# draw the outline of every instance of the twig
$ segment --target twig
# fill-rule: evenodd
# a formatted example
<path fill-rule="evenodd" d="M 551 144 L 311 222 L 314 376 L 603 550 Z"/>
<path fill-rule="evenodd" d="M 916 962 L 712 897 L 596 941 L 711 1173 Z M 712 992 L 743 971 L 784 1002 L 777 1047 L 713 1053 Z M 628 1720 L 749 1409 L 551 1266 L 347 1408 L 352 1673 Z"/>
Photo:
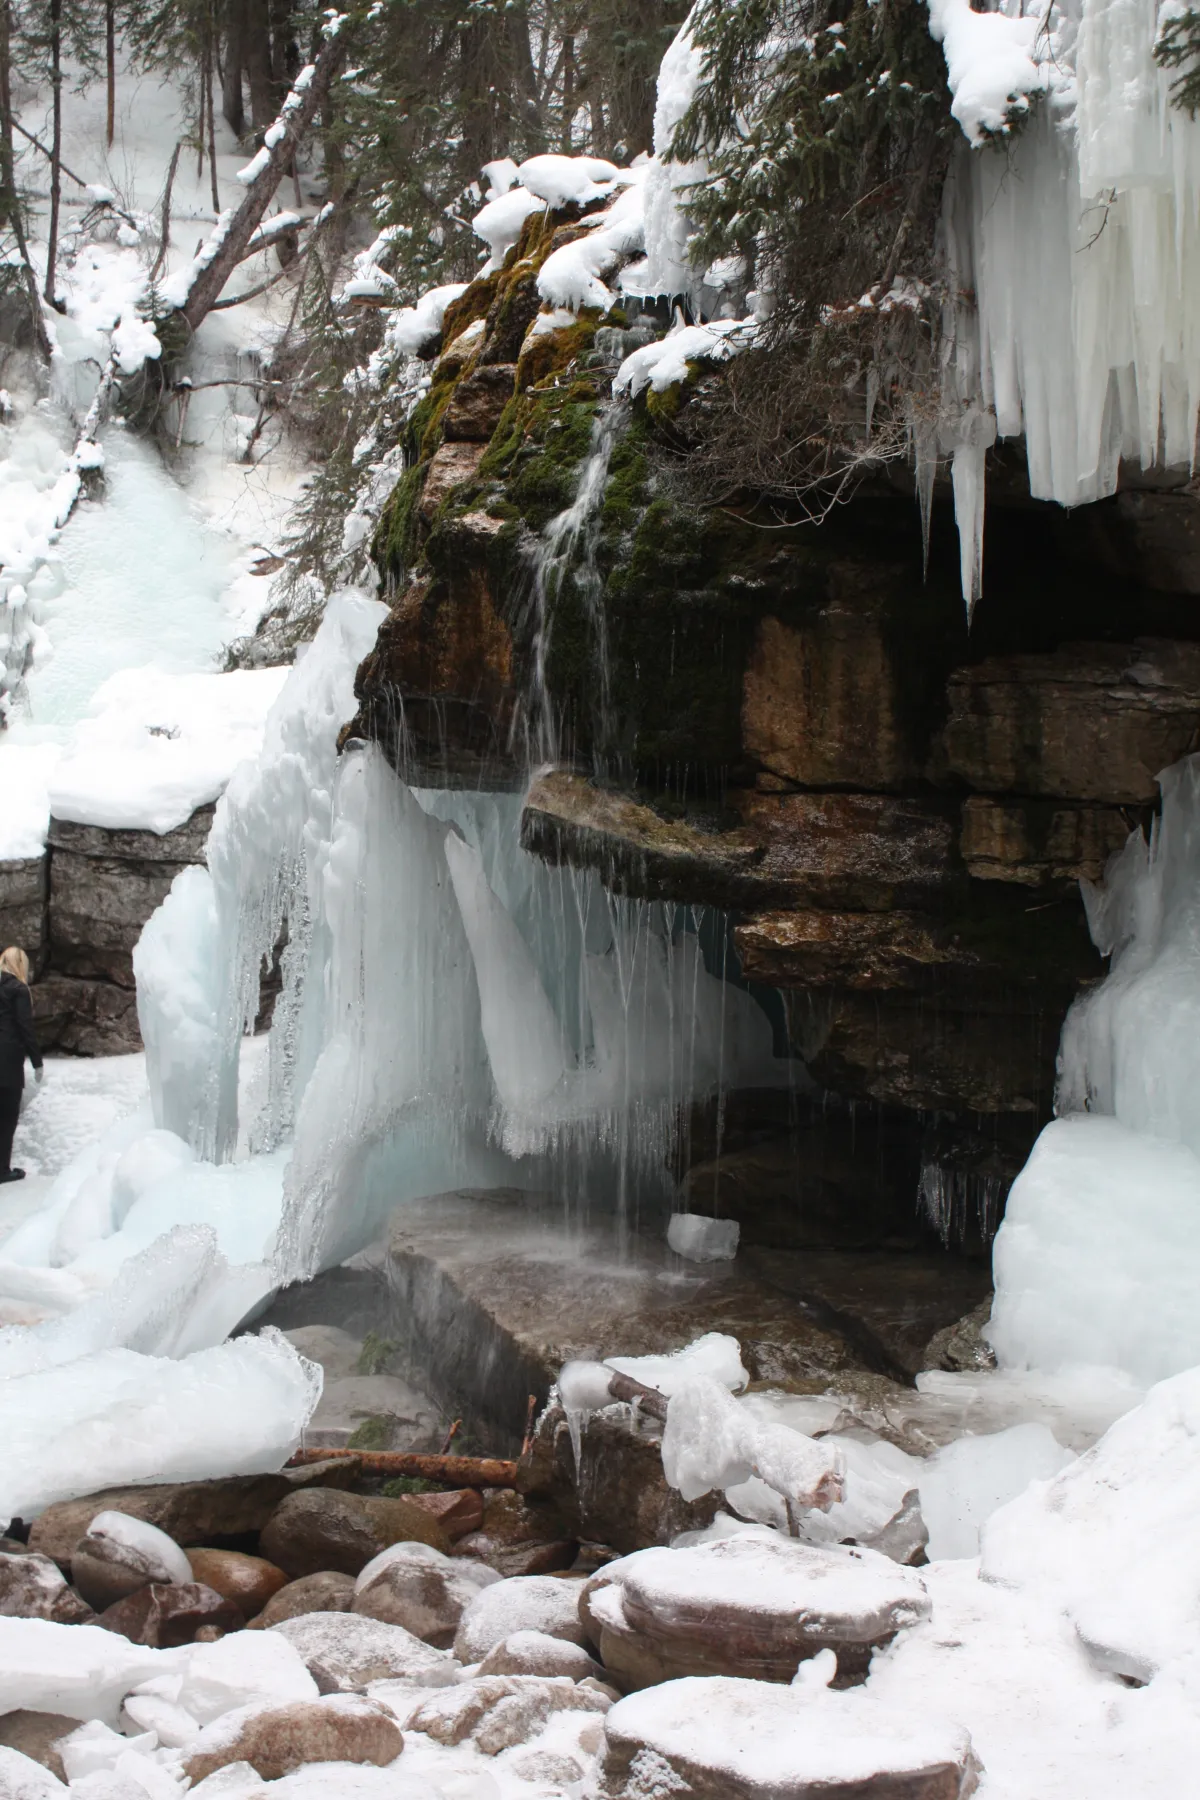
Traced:
<path fill-rule="evenodd" d="M 528 1399 L 526 1423 L 521 1455 L 525 1457 L 531 1452 L 534 1440 L 534 1429 L 537 1407 L 537 1396 L 530 1394 Z"/>
<path fill-rule="evenodd" d="M 461 1428 L 463 1422 L 461 1418 L 453 1421 L 448 1430 L 442 1444 L 440 1454 L 444 1456 L 448 1453 L 453 1442 Z"/>
<path fill-rule="evenodd" d="M 49 160 L 53 162 L 52 152 L 32 133 L 27 130 L 14 117 L 12 121 L 13 128 L 37 148 Z M 61 171 L 82 188 L 86 188 L 91 185 L 69 168 L 60 158 L 58 165 Z"/>
<path fill-rule="evenodd" d="M 163 268 L 170 239 L 170 212 L 173 184 L 183 141 L 177 141 L 173 151 L 166 179 L 162 206 L 159 249 L 149 277 L 151 282 L 155 281 Z"/>
<path fill-rule="evenodd" d="M 517 1462 L 501 1459 L 399 1452 L 366 1453 L 361 1451 L 314 1448 L 299 1450 L 291 1457 L 287 1466 L 294 1467 L 335 1459 L 351 1459 L 360 1462 L 364 1473 L 373 1475 L 406 1476 L 442 1482 L 451 1487 L 514 1487 L 517 1476 Z"/>

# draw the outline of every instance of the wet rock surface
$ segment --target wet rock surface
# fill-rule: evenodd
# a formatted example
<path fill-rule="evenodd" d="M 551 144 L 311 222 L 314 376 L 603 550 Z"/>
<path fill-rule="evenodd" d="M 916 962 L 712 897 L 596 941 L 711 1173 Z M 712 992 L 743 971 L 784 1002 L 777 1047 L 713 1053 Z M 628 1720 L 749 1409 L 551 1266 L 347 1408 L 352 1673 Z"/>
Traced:
<path fill-rule="evenodd" d="M 198 1548 L 188 1551 L 187 1557 L 194 1581 L 208 1587 L 236 1605 L 247 1620 L 256 1616 L 287 1583 L 287 1577 L 281 1569 L 262 1558 L 234 1551 Z"/>
<path fill-rule="evenodd" d="M 206 1641 L 241 1629 L 246 1621 L 235 1603 L 199 1583 L 150 1584 L 139 1588 L 97 1615 L 95 1625 L 127 1638 L 130 1642 L 160 1649 L 177 1647 L 200 1640 L 197 1633 L 211 1634 Z"/>
<path fill-rule="evenodd" d="M 355 1583 L 353 1577 L 338 1571 L 323 1571 L 288 1582 L 269 1599 L 260 1613 L 251 1622 L 251 1628 L 265 1629 L 285 1620 L 316 1612 L 349 1612 L 354 1596 Z"/>

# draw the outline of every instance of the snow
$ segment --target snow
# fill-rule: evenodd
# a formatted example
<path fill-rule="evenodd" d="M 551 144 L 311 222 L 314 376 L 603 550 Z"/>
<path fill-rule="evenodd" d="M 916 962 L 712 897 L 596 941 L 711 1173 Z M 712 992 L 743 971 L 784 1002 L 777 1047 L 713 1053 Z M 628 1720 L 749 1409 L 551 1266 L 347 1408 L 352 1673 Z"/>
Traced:
<path fill-rule="evenodd" d="M 1051 66 L 1035 55 L 1038 39 L 1044 28 L 1041 13 L 1013 16 L 1005 11 L 978 12 L 971 9 L 969 0 L 928 0 L 930 34 L 943 45 L 952 100 L 951 111 L 969 141 L 977 145 L 1006 132 L 1029 111 L 1031 98 L 1045 92 L 1051 81 Z"/>
<path fill-rule="evenodd" d="M 919 1474 L 920 1507 L 928 1535 L 927 1553 L 931 1561 L 953 1558 L 970 1558 L 979 1555 L 980 1531 L 1001 1506 L 1025 1492 L 1032 1482 L 1045 1482 L 1074 1460 L 1070 1451 L 1062 1448 L 1045 1425 L 1030 1422 L 993 1435 L 963 1437 L 930 1457 Z"/>
<path fill-rule="evenodd" d="M 43 854 L 49 818 L 49 788 L 60 754 L 58 746 L 51 744 L 14 744 L 3 746 L 4 804 L 0 809 L 0 861 L 40 858 Z"/>
<path fill-rule="evenodd" d="M 645 267 L 638 272 L 641 293 L 674 295 L 691 294 L 697 281 L 689 254 L 690 227 L 685 210 L 687 189 L 707 179 L 709 171 L 703 159 L 684 164 L 670 160 L 668 154 L 675 131 L 695 96 L 703 69 L 703 52 L 691 37 L 690 17 L 684 21 L 663 58 L 658 77 L 653 132 L 654 155 L 643 180 Z"/>
<path fill-rule="evenodd" d="M 697 1214 L 680 1212 L 672 1215 L 668 1225 L 667 1240 L 671 1249 L 687 1260 L 699 1262 L 727 1261 L 735 1259 L 741 1228 L 737 1221 L 716 1219 Z"/>
<path fill-rule="evenodd" d="M 516 186 L 486 203 L 472 221 L 472 229 L 489 247 L 491 253 L 489 267 L 499 267 L 518 239 L 525 221 L 531 214 L 544 208 L 545 203 L 522 186 Z"/>
<path fill-rule="evenodd" d="M 147 360 L 158 360 L 162 353 L 162 346 L 150 321 L 132 313 L 123 316 L 112 333 L 112 345 L 120 370 L 127 375 L 134 375 Z"/>
<path fill-rule="evenodd" d="M 441 332 L 446 307 L 466 292 L 466 284 L 457 283 L 440 286 L 426 292 L 413 307 L 400 308 L 388 322 L 385 335 L 387 349 L 390 355 L 416 355 Z"/>
<path fill-rule="evenodd" d="M 596 307 L 606 312 L 615 304 L 616 296 L 602 278 L 612 273 L 623 260 L 643 249 L 643 198 L 640 181 L 641 171 L 624 171 L 628 184 L 585 236 L 559 247 L 547 257 L 538 273 L 538 292 L 548 305 L 576 312 L 583 307 Z"/>
<path fill-rule="evenodd" d="M 572 203 L 584 206 L 608 194 L 623 175 L 628 179 L 628 174 L 609 161 L 584 155 L 540 154 L 525 161 L 516 169 L 516 180 L 529 192 L 554 210 Z"/>
<path fill-rule="evenodd" d="M 674 384 L 688 380 L 690 362 L 705 360 L 720 362 L 728 360 L 753 342 L 755 321 L 751 318 L 743 320 L 716 320 L 704 325 L 687 326 L 680 322 L 663 338 L 636 350 L 624 359 L 614 379 L 614 393 L 635 397 L 648 386 L 656 393 L 664 392 Z"/>
<path fill-rule="evenodd" d="M 743 1363 L 737 1338 L 721 1333 L 707 1333 L 678 1351 L 666 1354 L 634 1357 L 615 1355 L 606 1359 L 607 1365 L 670 1397 L 698 1377 L 709 1379 L 730 1390 L 739 1391 L 748 1386 L 750 1375 Z"/>
<path fill-rule="evenodd" d="M 129 1552 L 146 1567 L 155 1571 L 150 1579 L 189 1584 L 192 1579 L 191 1567 L 185 1554 L 167 1534 L 151 1524 L 116 1510 L 108 1509 L 96 1514 L 87 1528 L 87 1538 Z"/>
<path fill-rule="evenodd" d="M 135 1645 L 118 1634 L 93 1626 L 67 1626 L 44 1621 L 0 1617 L 0 1690 L 7 1711 L 26 1710 L 58 1713 L 83 1720 L 97 1718 L 115 1725 L 122 1698 L 138 1682 L 154 1674 L 161 1653 Z"/>
<path fill-rule="evenodd" d="M 196 809 L 217 799 L 239 762 L 257 755 L 269 713 L 287 677 L 286 667 L 211 674 L 170 675 L 151 665 L 115 673 L 99 688 L 85 716 L 76 727 L 48 787 L 50 808 L 55 818 L 114 829 L 137 829 L 162 834 L 184 824 Z"/>

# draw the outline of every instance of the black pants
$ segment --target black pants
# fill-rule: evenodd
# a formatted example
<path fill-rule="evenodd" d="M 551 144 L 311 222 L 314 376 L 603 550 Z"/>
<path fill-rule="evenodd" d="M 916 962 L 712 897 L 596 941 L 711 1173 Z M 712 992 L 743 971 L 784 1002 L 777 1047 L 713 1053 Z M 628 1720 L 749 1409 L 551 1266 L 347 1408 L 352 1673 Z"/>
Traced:
<path fill-rule="evenodd" d="M 5 1085 L 0 1087 L 0 1175 L 8 1174 L 11 1163 L 11 1151 L 20 1111 L 22 1088 Z"/>

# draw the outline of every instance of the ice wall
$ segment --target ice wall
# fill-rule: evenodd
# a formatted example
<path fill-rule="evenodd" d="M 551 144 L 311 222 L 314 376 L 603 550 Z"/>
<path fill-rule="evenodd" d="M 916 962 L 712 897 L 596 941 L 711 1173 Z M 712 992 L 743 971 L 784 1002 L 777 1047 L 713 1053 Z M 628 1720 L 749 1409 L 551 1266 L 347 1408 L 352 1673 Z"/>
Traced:
<path fill-rule="evenodd" d="M 1054 1370 L 1082 1364 L 1112 1364 L 1150 1383 L 1200 1362 L 1200 1026 L 1200 756 L 1191 756 L 1162 774 L 1163 809 L 1148 846 L 1138 831 L 1110 862 L 1102 885 L 1084 884 L 1093 939 L 1113 963 L 1105 981 L 1076 1000 L 1064 1025 L 1059 1060 L 1058 1120 L 1045 1130 L 1012 1190 L 994 1253 L 996 1298 L 989 1335 L 1006 1365 Z"/>
<path fill-rule="evenodd" d="M 971 13 L 965 0 L 930 0 L 931 30 L 944 41 L 956 114 L 972 147 L 960 146 L 947 190 L 945 218 L 949 293 L 968 297 L 946 319 L 947 389 L 941 449 L 954 460 L 968 599 L 978 591 L 979 481 L 958 482 L 962 446 L 980 409 L 993 416 L 1000 437 L 1025 436 L 1032 494 L 1070 507 L 1114 492 L 1121 458 L 1148 467 L 1193 465 L 1200 397 L 1200 122 L 1169 103 L 1172 72 L 1159 69 L 1153 58 L 1158 9 L 1146 0 L 1062 0 L 1048 9 L 1029 0 L 1007 0 L 992 12 Z M 1002 122 L 1005 101 L 1015 126 Z"/>

